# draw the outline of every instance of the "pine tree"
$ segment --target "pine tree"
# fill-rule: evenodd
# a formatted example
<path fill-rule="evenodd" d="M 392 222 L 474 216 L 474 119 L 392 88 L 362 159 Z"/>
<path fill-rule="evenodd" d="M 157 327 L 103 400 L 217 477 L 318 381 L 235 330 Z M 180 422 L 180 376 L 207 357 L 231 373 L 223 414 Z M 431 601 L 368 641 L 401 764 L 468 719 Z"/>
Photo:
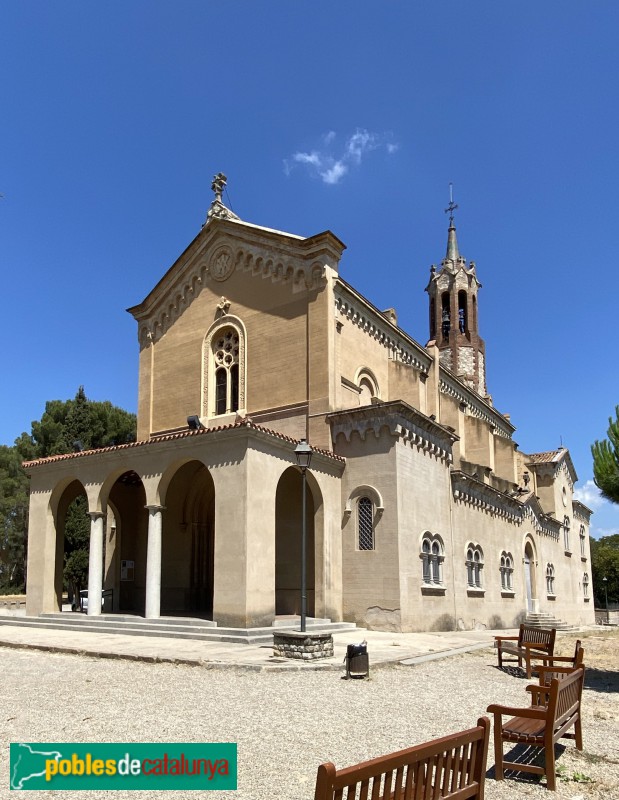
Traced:
<path fill-rule="evenodd" d="M 615 408 L 616 419 L 609 418 L 608 438 L 604 440 L 595 442 L 592 446 L 594 480 L 604 497 L 612 502 L 619 503 L 619 405 Z"/>

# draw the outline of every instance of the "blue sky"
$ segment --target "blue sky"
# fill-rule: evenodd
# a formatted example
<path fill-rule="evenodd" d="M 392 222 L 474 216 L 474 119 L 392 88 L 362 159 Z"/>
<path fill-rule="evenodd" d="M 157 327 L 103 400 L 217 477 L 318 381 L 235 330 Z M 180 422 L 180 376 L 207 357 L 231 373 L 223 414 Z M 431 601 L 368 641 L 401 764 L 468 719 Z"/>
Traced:
<path fill-rule="evenodd" d="M 397 307 L 400 326 L 424 344 L 428 337 L 426 287 L 430 264 L 439 262 L 445 253 L 449 183 L 453 181 L 460 252 L 475 263 L 483 286 L 479 299 L 480 331 L 486 342 L 489 390 L 499 411 L 511 413 L 520 449 L 533 452 L 569 446 L 587 505 L 596 508 L 594 534 L 619 532 L 619 510 L 601 502 L 592 488 L 591 441 L 603 437 L 619 396 L 617 361 L 617 222 L 619 77 L 616 60 L 617 2 L 470 2 L 410 3 L 347 1 L 206 3 L 202 1 L 32 2 L 0 4 L 0 265 L 3 289 L 0 442 L 9 444 L 43 412 L 46 399 L 73 397 L 82 383 L 89 397 L 136 410 L 138 352 L 135 321 L 124 310 L 142 299 L 201 228 L 211 197 L 211 177 L 220 170 L 229 176 L 227 202 L 244 220 L 308 236 L 329 228 L 347 244 L 340 273 L 379 307 Z"/>

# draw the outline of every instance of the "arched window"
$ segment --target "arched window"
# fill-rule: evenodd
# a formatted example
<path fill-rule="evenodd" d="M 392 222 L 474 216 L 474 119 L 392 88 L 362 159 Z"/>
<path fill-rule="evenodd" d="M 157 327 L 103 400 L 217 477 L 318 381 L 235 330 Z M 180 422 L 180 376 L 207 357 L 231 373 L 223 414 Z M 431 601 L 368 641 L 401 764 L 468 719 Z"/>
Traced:
<path fill-rule="evenodd" d="M 374 507 L 371 499 L 365 495 L 359 498 L 357 505 L 358 523 L 358 549 L 367 551 L 375 549 L 374 536 Z"/>
<path fill-rule="evenodd" d="M 220 416 L 237 412 L 245 409 L 245 335 L 243 323 L 235 317 L 229 315 L 218 320 L 205 337 L 203 349 L 203 389 L 202 416 Z"/>
<path fill-rule="evenodd" d="M 583 582 L 582 580 L 584 598 L 587 599 L 589 598 L 589 577 L 588 573 L 585 572 L 583 575 Z"/>
<path fill-rule="evenodd" d="M 555 593 L 554 587 L 555 581 L 555 569 L 553 563 L 548 563 L 546 569 L 546 587 L 548 595 L 554 595 Z"/>
<path fill-rule="evenodd" d="M 483 552 L 480 546 L 472 543 L 467 546 L 466 560 L 467 574 L 467 582 L 469 588 L 482 589 L 482 575 L 484 562 L 483 559 Z"/>
<path fill-rule="evenodd" d="M 581 524 L 579 529 L 580 547 L 581 557 L 586 559 L 586 533 L 585 526 Z"/>
<path fill-rule="evenodd" d="M 359 400 L 360 405 L 369 405 L 371 402 L 374 395 L 374 391 L 370 381 L 366 378 L 363 378 L 359 384 L 360 391 Z"/>
<path fill-rule="evenodd" d="M 443 338 L 448 338 L 451 326 L 450 311 L 450 297 L 448 292 L 444 292 L 441 297 L 441 329 Z"/>
<path fill-rule="evenodd" d="M 466 291 L 460 290 L 458 293 L 458 324 L 460 333 L 465 333 L 468 329 L 467 295 Z"/>
<path fill-rule="evenodd" d="M 239 407 L 238 386 L 239 340 L 238 332 L 231 326 L 218 331 L 213 340 L 212 347 L 215 367 L 216 385 L 216 406 L 215 413 L 219 415 L 237 411 Z"/>
<path fill-rule="evenodd" d="M 571 552 L 570 543 L 570 520 L 568 516 L 565 516 L 563 526 L 564 524 L 564 547 L 566 552 Z"/>
<path fill-rule="evenodd" d="M 500 563 L 501 587 L 503 591 L 513 591 L 513 559 L 512 554 L 504 551 L 501 554 Z"/>
<path fill-rule="evenodd" d="M 355 382 L 359 388 L 359 402 L 360 406 L 369 405 L 374 397 L 379 397 L 380 395 L 378 384 L 375 375 L 367 367 L 358 368 L 355 378 Z"/>
<path fill-rule="evenodd" d="M 422 562 L 422 581 L 424 585 L 431 586 L 443 586 L 443 572 L 444 550 L 442 539 L 437 535 L 433 535 L 429 532 L 424 534 L 422 541 L 420 555 Z"/>

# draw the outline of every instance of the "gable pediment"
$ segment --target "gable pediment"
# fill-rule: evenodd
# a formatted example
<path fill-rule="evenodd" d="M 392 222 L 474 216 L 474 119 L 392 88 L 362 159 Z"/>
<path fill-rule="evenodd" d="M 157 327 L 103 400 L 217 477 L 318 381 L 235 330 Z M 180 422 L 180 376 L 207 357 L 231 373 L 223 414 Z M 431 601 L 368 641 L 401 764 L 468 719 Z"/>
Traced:
<path fill-rule="evenodd" d="M 138 337 L 141 346 L 162 336 L 205 287 L 210 287 L 215 294 L 224 294 L 226 281 L 236 272 L 243 272 L 249 279 L 258 277 L 288 284 L 292 293 L 316 289 L 325 284 L 327 268 L 337 272 L 338 263 L 345 246 L 335 235 L 328 231 L 306 238 L 254 225 L 238 220 L 215 217 L 211 219 L 141 303 L 127 309 L 139 323 Z"/>
<path fill-rule="evenodd" d="M 558 540 L 561 528 L 561 523 L 553 517 L 545 513 L 540 503 L 539 498 L 532 492 L 529 496 L 523 499 L 525 514 L 530 520 L 537 532 L 552 538 Z"/>

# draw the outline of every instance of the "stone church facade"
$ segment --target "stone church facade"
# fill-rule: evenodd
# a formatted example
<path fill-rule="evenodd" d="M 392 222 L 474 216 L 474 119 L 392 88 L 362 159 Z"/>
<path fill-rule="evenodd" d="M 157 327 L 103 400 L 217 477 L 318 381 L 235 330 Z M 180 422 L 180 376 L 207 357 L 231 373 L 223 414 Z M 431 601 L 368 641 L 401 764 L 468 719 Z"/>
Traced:
<path fill-rule="evenodd" d="M 475 265 L 461 257 L 451 215 L 446 256 L 429 274 L 430 341 L 423 347 L 398 326 L 395 310 L 380 311 L 337 274 L 344 244 L 330 231 L 306 238 L 241 221 L 222 203 L 223 175 L 214 180 L 215 197 L 202 230 L 140 304 L 129 309 L 137 321 L 140 356 L 137 442 L 26 463 L 31 480 L 27 612 L 31 616 L 61 608 L 65 511 L 78 494 L 86 493 L 91 521 L 88 614 L 101 614 L 100 589 L 111 589 L 113 611 L 156 617 L 170 615 L 211 617 L 218 625 L 245 628 L 269 625 L 279 616 L 300 613 L 301 478 L 293 450 L 304 437 L 314 450 L 307 476 L 307 578 L 309 615 L 394 631 L 515 626 L 527 611 L 547 611 L 572 624 L 594 623 L 589 542 L 590 511 L 573 497 L 576 473 L 567 449 L 529 454 L 517 450 L 510 419 L 495 409 L 486 388 L 485 346 L 478 329 L 478 282 Z"/>

